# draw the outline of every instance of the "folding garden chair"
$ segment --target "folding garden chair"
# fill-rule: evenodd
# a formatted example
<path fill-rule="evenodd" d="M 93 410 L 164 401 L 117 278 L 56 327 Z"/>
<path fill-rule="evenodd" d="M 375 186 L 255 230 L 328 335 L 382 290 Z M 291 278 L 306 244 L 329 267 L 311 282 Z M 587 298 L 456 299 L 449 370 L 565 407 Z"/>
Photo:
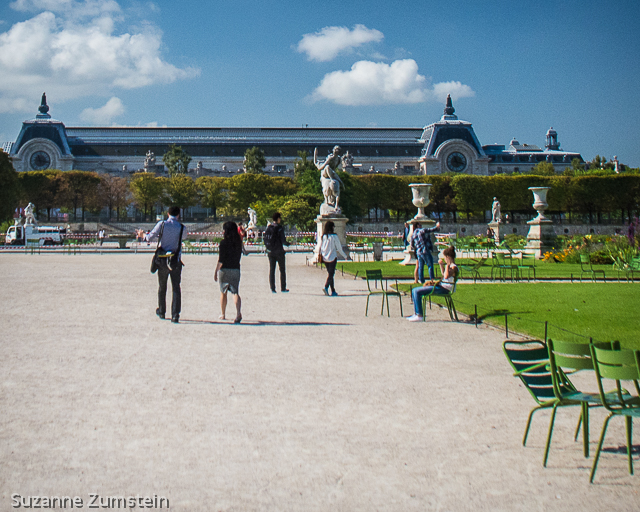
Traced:
<path fill-rule="evenodd" d="M 521 255 L 521 259 L 517 266 L 518 270 L 521 271 L 527 270 L 527 280 L 530 281 L 530 272 L 533 271 L 534 280 L 535 282 L 536 276 L 535 263 L 536 259 L 535 254 L 530 254 L 522 252 Z"/>
<path fill-rule="evenodd" d="M 384 312 L 385 300 L 387 307 L 387 313 L 390 317 L 389 304 L 388 296 L 397 296 L 399 299 L 401 316 L 403 316 L 401 293 L 397 289 L 397 279 L 396 282 L 396 290 L 389 289 L 385 284 L 385 280 L 383 278 L 381 270 L 366 270 L 366 276 L 368 292 L 366 304 L 365 316 L 368 316 L 368 310 L 369 300 L 372 295 L 381 295 L 382 299 L 381 316 Z M 378 288 L 378 283 L 379 281 L 380 288 Z"/>
<path fill-rule="evenodd" d="M 458 268 L 459 268 L 461 272 L 468 272 L 473 278 L 475 284 L 477 279 L 483 280 L 480 275 L 479 269 L 484 266 L 485 261 L 486 263 L 487 258 L 483 257 L 478 260 L 469 260 L 473 263 L 469 264 L 458 264 Z"/>
<path fill-rule="evenodd" d="M 598 383 L 598 387 L 602 404 L 610 413 L 604 421 L 590 476 L 590 483 L 593 482 L 609 421 L 613 416 L 620 416 L 625 418 L 627 452 L 629 473 L 633 475 L 632 444 L 632 436 L 633 418 L 640 418 L 640 388 L 638 382 L 640 378 L 640 352 L 628 350 L 608 350 L 604 348 L 593 346 L 591 351 Z M 612 393 L 604 393 L 603 379 L 613 379 L 616 384 L 616 391 Z M 621 381 L 634 381 L 636 396 L 629 395 L 627 391 L 622 388 Z"/>
<path fill-rule="evenodd" d="M 580 254 L 580 261 L 581 267 L 580 282 L 582 282 L 582 278 L 583 274 L 591 275 L 591 280 L 595 282 L 598 273 L 602 274 L 603 281 L 606 281 L 605 274 L 604 270 L 597 270 L 593 269 L 590 258 L 588 254 Z"/>
<path fill-rule="evenodd" d="M 519 378 L 538 405 L 529 412 L 523 439 L 523 446 L 525 446 L 534 412 L 552 407 L 559 402 L 554 393 L 553 384 L 550 369 L 547 345 L 538 339 L 531 341 L 504 341 L 503 346 L 503 351 L 514 371 L 514 376 Z M 554 416 L 551 416 L 548 438 L 553 428 Z M 578 430 L 580 425 L 579 421 Z"/>
<path fill-rule="evenodd" d="M 595 370 L 591 354 L 591 344 L 575 343 L 549 339 L 547 345 L 555 396 L 558 400 L 557 404 L 553 406 L 552 416 L 555 416 L 557 406 L 580 406 L 583 425 L 583 449 L 585 458 L 589 456 L 589 408 L 603 405 L 600 394 L 582 392 L 570 383 L 567 377 L 568 374 L 583 370 Z M 595 346 L 606 348 L 619 348 L 619 344 L 615 342 L 603 343 Z M 545 467 L 548 456 L 548 451 L 551 439 L 551 431 L 550 431 L 544 459 Z M 610 401 L 617 402 L 617 397 L 614 391 L 606 394 Z"/>
<path fill-rule="evenodd" d="M 444 294 L 440 294 L 434 295 L 435 287 L 433 287 L 431 293 L 422 297 L 422 309 L 424 313 L 427 310 L 425 309 L 427 300 L 431 303 L 431 297 L 441 297 L 445 302 L 445 306 L 447 307 L 451 320 L 457 322 L 459 321 L 453 300 L 452 296 L 456 289 L 458 278 L 456 275 L 452 289 L 448 293 Z M 426 321 L 426 314 L 423 314 L 423 321 Z"/>

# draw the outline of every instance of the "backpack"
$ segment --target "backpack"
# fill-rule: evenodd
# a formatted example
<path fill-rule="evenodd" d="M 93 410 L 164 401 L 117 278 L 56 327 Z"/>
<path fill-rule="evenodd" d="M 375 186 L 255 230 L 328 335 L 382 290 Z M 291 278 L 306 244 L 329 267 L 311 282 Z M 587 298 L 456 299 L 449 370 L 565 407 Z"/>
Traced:
<path fill-rule="evenodd" d="M 266 249 L 270 251 L 273 250 L 275 241 L 276 229 L 274 224 L 270 224 L 267 228 L 263 234 L 263 242 Z"/>

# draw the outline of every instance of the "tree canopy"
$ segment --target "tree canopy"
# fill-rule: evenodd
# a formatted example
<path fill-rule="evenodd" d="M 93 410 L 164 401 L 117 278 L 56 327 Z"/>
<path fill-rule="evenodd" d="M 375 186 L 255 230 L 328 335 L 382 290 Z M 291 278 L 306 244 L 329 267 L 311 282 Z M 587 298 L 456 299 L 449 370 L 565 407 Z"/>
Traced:
<path fill-rule="evenodd" d="M 171 145 L 168 151 L 163 156 L 162 160 L 167 167 L 169 173 L 172 177 L 178 174 L 186 174 L 188 170 L 188 166 L 192 159 L 192 158 L 187 152 L 183 150 L 181 146 Z"/>

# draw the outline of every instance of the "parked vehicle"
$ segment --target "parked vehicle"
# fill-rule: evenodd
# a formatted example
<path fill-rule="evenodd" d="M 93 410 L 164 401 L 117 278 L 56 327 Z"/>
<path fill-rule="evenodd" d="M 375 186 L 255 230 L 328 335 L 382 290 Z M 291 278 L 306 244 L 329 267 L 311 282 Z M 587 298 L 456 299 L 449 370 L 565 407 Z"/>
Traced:
<path fill-rule="evenodd" d="M 63 237 L 66 232 L 65 228 L 54 226 L 41 226 L 29 224 L 27 225 L 15 225 L 10 227 L 6 233 L 5 242 L 6 245 L 26 245 L 30 243 L 36 243 L 41 246 L 46 245 L 63 245 Z"/>

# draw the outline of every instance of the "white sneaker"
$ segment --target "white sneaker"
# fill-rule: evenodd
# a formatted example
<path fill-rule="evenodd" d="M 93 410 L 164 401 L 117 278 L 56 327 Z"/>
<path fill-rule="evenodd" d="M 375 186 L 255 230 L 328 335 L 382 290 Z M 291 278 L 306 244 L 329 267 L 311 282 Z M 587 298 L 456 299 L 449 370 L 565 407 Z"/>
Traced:
<path fill-rule="evenodd" d="M 415 314 L 411 316 L 406 318 L 408 320 L 406 321 L 415 322 L 422 321 L 423 319 L 423 317 Z"/>

